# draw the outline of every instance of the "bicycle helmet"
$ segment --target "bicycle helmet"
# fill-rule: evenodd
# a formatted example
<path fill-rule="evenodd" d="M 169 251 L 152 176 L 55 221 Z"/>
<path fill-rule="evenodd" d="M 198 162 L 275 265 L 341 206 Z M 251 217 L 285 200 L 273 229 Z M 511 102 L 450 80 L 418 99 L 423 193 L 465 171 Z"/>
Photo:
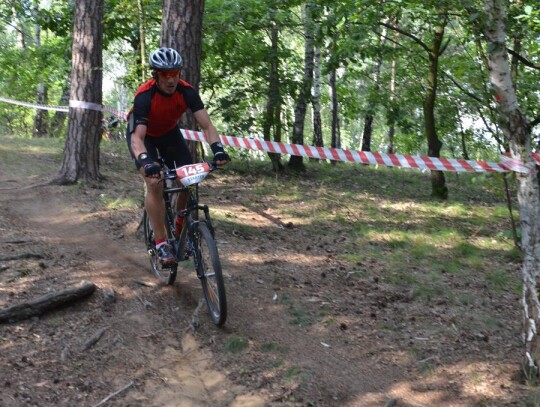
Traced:
<path fill-rule="evenodd" d="M 181 69 L 183 66 L 183 62 L 182 58 L 179 53 L 175 50 L 171 48 L 166 48 L 162 47 L 151 53 L 149 59 L 149 63 L 152 68 L 159 70 L 164 70 Z"/>

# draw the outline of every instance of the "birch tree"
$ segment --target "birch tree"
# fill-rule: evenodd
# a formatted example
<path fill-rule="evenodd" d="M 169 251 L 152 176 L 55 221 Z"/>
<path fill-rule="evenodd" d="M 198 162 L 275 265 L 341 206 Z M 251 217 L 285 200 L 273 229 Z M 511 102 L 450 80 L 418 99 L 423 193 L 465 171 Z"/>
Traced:
<path fill-rule="evenodd" d="M 531 138 L 531 128 L 520 108 L 512 78 L 506 43 L 506 33 L 505 24 L 506 12 L 504 0 L 484 0 L 484 18 L 478 21 L 487 43 L 489 70 L 489 79 L 492 87 L 500 118 L 500 125 L 509 143 L 512 158 L 523 163 L 532 170 L 527 173 L 516 173 L 522 233 L 521 245 L 523 258 L 521 267 L 523 284 L 522 300 L 523 312 L 522 335 L 525 347 L 524 354 L 524 371 L 528 378 L 537 380 L 539 376 L 540 342 L 538 331 L 540 324 L 540 302 L 538 296 L 538 279 L 540 272 L 540 193 L 537 169 L 532 155 Z"/>

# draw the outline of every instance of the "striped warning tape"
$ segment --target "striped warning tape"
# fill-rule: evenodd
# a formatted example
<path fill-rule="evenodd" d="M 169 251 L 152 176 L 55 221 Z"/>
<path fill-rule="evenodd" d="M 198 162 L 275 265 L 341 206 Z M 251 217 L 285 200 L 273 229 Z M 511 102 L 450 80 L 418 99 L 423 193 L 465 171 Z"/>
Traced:
<path fill-rule="evenodd" d="M 381 165 L 391 167 L 399 167 L 426 170 L 435 170 L 457 172 L 496 172 L 503 173 L 511 171 L 524 172 L 530 172 L 530 167 L 506 157 L 503 163 L 498 163 L 483 161 L 478 161 L 420 156 L 412 156 L 396 154 L 386 154 L 360 151 L 282 143 L 254 138 L 237 137 L 222 135 L 221 139 L 222 143 L 232 147 L 307 157 L 312 158 L 354 162 L 364 164 Z M 204 135 L 200 132 L 182 129 L 182 133 L 185 139 L 196 141 L 205 141 Z"/>
<path fill-rule="evenodd" d="M 55 111 L 68 112 L 69 108 L 66 106 L 61 106 L 47 105 L 31 103 L 23 102 L 11 99 L 5 98 L 0 96 L 0 101 L 23 106 L 28 107 L 38 108 L 44 110 Z"/>
<path fill-rule="evenodd" d="M 512 171 L 523 173 L 530 173 L 536 165 L 540 165 L 540 156 L 537 152 L 533 154 L 534 162 L 525 164 L 502 154 L 500 163 L 484 161 L 477 161 L 434 157 L 376 153 L 363 151 L 290 144 L 248 137 L 239 137 L 220 135 L 222 143 L 231 147 L 314 158 L 353 162 L 364 164 L 378 165 L 426 170 L 434 170 L 456 172 L 493 172 L 504 173 Z M 89 102 L 70 100 L 69 107 L 102 111 L 106 111 L 122 119 L 126 120 L 126 113 L 106 106 Z M 69 108 L 65 106 L 53 106 L 22 102 L 11 99 L 0 97 L 0 101 L 35 108 L 67 112 Z M 185 129 L 181 129 L 184 138 L 193 141 L 206 141 L 203 133 Z"/>

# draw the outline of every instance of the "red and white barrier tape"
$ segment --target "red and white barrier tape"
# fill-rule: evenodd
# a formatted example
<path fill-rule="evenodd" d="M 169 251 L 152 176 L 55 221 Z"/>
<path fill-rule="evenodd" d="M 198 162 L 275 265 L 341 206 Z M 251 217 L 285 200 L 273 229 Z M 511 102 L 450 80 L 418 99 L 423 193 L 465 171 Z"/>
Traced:
<path fill-rule="evenodd" d="M 538 153 L 533 153 L 534 163 L 525 164 L 504 155 L 501 156 L 501 163 L 421 156 L 414 156 L 395 154 L 388 154 L 360 151 L 282 143 L 255 138 L 249 138 L 220 135 L 222 143 L 231 147 L 314 158 L 378 165 L 426 170 L 434 170 L 456 172 L 495 172 L 504 173 L 512 171 L 523 173 L 528 173 L 534 169 L 536 165 L 540 165 L 540 157 Z M 108 112 L 125 120 L 127 114 L 103 105 L 87 102 L 70 100 L 69 107 L 87 109 Z M 0 101 L 35 108 L 68 112 L 68 106 L 51 106 L 22 102 L 0 97 Z M 184 139 L 196 141 L 206 141 L 203 133 L 185 129 L 181 129 Z"/>
<path fill-rule="evenodd" d="M 69 107 L 100 111 L 105 111 L 110 113 L 125 120 L 127 119 L 126 113 L 117 110 L 107 106 L 102 105 L 89 102 L 70 100 L 69 103 Z"/>
<path fill-rule="evenodd" d="M 23 106 L 28 107 L 38 108 L 44 110 L 57 111 L 68 112 L 69 110 L 70 109 L 66 106 L 60 106 L 46 105 L 38 104 L 23 102 L 15 100 L 2 97 L 0 97 L 0 101 L 4 102 Z"/>
<path fill-rule="evenodd" d="M 511 171 L 529 173 L 535 164 L 526 165 L 503 155 L 501 164 L 492 162 L 419 156 L 412 156 L 396 154 L 386 154 L 352 150 L 309 146 L 268 141 L 256 138 L 249 138 L 220 135 L 223 144 L 232 147 L 314 158 L 353 162 L 365 164 L 378 165 L 426 170 L 435 170 L 455 172 L 494 172 L 505 173 Z M 183 135 L 185 139 L 196 141 L 206 141 L 202 133 L 189 130 L 181 129 Z M 537 153 L 533 156 L 540 165 L 540 157 Z"/>

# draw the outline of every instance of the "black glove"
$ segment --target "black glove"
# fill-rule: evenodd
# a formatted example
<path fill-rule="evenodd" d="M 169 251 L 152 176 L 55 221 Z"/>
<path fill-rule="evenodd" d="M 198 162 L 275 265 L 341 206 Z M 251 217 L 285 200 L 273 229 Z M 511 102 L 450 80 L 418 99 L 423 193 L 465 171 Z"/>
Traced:
<path fill-rule="evenodd" d="M 138 156 L 137 160 L 139 164 L 144 170 L 145 176 L 150 176 L 159 174 L 161 170 L 161 166 L 153 161 L 148 155 L 147 153 L 142 153 Z"/>
<path fill-rule="evenodd" d="M 210 145 L 211 149 L 214 155 L 214 161 L 229 161 L 231 160 L 227 153 L 224 150 L 223 146 L 220 142 L 216 142 Z"/>

